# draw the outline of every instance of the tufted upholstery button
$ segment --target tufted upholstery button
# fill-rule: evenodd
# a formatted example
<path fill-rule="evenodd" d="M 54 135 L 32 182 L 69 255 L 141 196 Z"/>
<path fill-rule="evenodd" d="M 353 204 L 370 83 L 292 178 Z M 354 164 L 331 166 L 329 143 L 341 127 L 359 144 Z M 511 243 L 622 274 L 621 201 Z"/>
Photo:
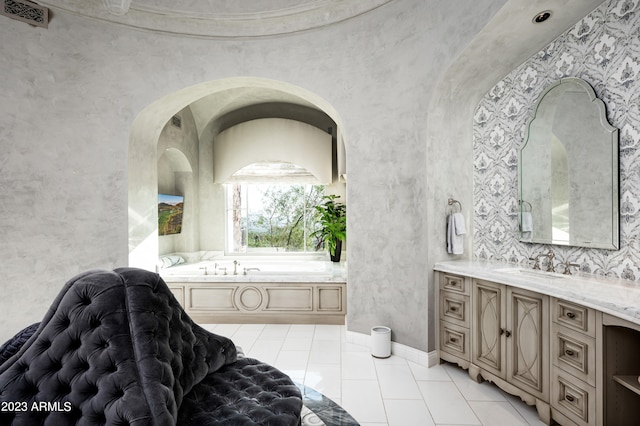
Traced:
<path fill-rule="evenodd" d="M 93 329 L 97 328 L 101 325 L 101 321 L 100 319 L 96 317 L 92 317 L 89 322 L 90 327 Z"/>

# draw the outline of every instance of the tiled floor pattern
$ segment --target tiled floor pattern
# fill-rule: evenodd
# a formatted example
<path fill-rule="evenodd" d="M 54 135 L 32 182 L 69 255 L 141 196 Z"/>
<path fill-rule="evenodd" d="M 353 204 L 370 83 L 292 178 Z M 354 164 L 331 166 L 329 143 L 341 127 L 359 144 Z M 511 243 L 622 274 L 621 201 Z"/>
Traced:
<path fill-rule="evenodd" d="M 368 347 L 347 343 L 345 327 L 329 325 L 231 324 L 202 325 L 212 332 L 231 338 L 248 356 L 272 364 L 286 373 L 294 380 L 320 392 L 342 406 L 363 426 L 384 426 L 476 425 L 495 426 L 542 425 L 534 409 L 489 383 L 478 384 L 471 380 L 465 371 L 448 363 L 428 368 L 395 356 L 385 359 L 372 358 Z"/>

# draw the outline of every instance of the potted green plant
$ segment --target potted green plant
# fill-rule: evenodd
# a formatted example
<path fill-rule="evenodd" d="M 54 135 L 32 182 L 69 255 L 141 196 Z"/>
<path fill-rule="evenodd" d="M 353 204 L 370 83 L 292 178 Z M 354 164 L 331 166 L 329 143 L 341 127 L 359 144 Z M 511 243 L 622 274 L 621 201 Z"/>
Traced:
<path fill-rule="evenodd" d="M 314 206 L 319 214 L 319 220 L 321 227 L 315 234 L 318 238 L 317 249 L 319 249 L 324 243 L 330 254 L 331 261 L 339 263 L 342 249 L 342 242 L 346 237 L 346 206 L 336 201 L 340 197 L 336 195 L 325 195 L 321 204 Z"/>

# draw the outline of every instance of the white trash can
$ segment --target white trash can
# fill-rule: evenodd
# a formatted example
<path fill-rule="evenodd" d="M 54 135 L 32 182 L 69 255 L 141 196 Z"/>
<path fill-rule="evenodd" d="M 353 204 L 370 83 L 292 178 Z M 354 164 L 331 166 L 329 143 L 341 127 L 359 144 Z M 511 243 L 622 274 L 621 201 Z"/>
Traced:
<path fill-rule="evenodd" d="M 390 357 L 391 353 L 391 328 L 384 326 L 376 326 L 371 329 L 371 353 L 373 357 L 380 358 L 386 358 Z"/>

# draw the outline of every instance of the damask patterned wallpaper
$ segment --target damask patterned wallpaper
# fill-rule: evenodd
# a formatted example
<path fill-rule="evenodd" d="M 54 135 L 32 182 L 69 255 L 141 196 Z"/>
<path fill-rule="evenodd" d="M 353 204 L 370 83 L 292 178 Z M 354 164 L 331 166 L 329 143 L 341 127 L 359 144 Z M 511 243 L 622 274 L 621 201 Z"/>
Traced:
<path fill-rule="evenodd" d="M 551 248 L 556 253 L 556 262 L 568 260 L 580 264 L 580 271 L 640 281 L 640 123 L 640 0 L 611 0 L 606 2 L 496 84 L 483 98 L 476 109 L 474 120 L 474 258 L 496 260 L 514 263 L 525 262 L 531 255 L 541 253 Z M 524 243 L 518 240 L 517 168 L 519 150 L 524 141 L 527 121 L 530 117 L 540 94 L 552 83 L 564 77 L 579 77 L 591 84 L 596 94 L 606 105 L 609 122 L 619 129 L 620 211 L 620 250 L 616 251 Z"/>

